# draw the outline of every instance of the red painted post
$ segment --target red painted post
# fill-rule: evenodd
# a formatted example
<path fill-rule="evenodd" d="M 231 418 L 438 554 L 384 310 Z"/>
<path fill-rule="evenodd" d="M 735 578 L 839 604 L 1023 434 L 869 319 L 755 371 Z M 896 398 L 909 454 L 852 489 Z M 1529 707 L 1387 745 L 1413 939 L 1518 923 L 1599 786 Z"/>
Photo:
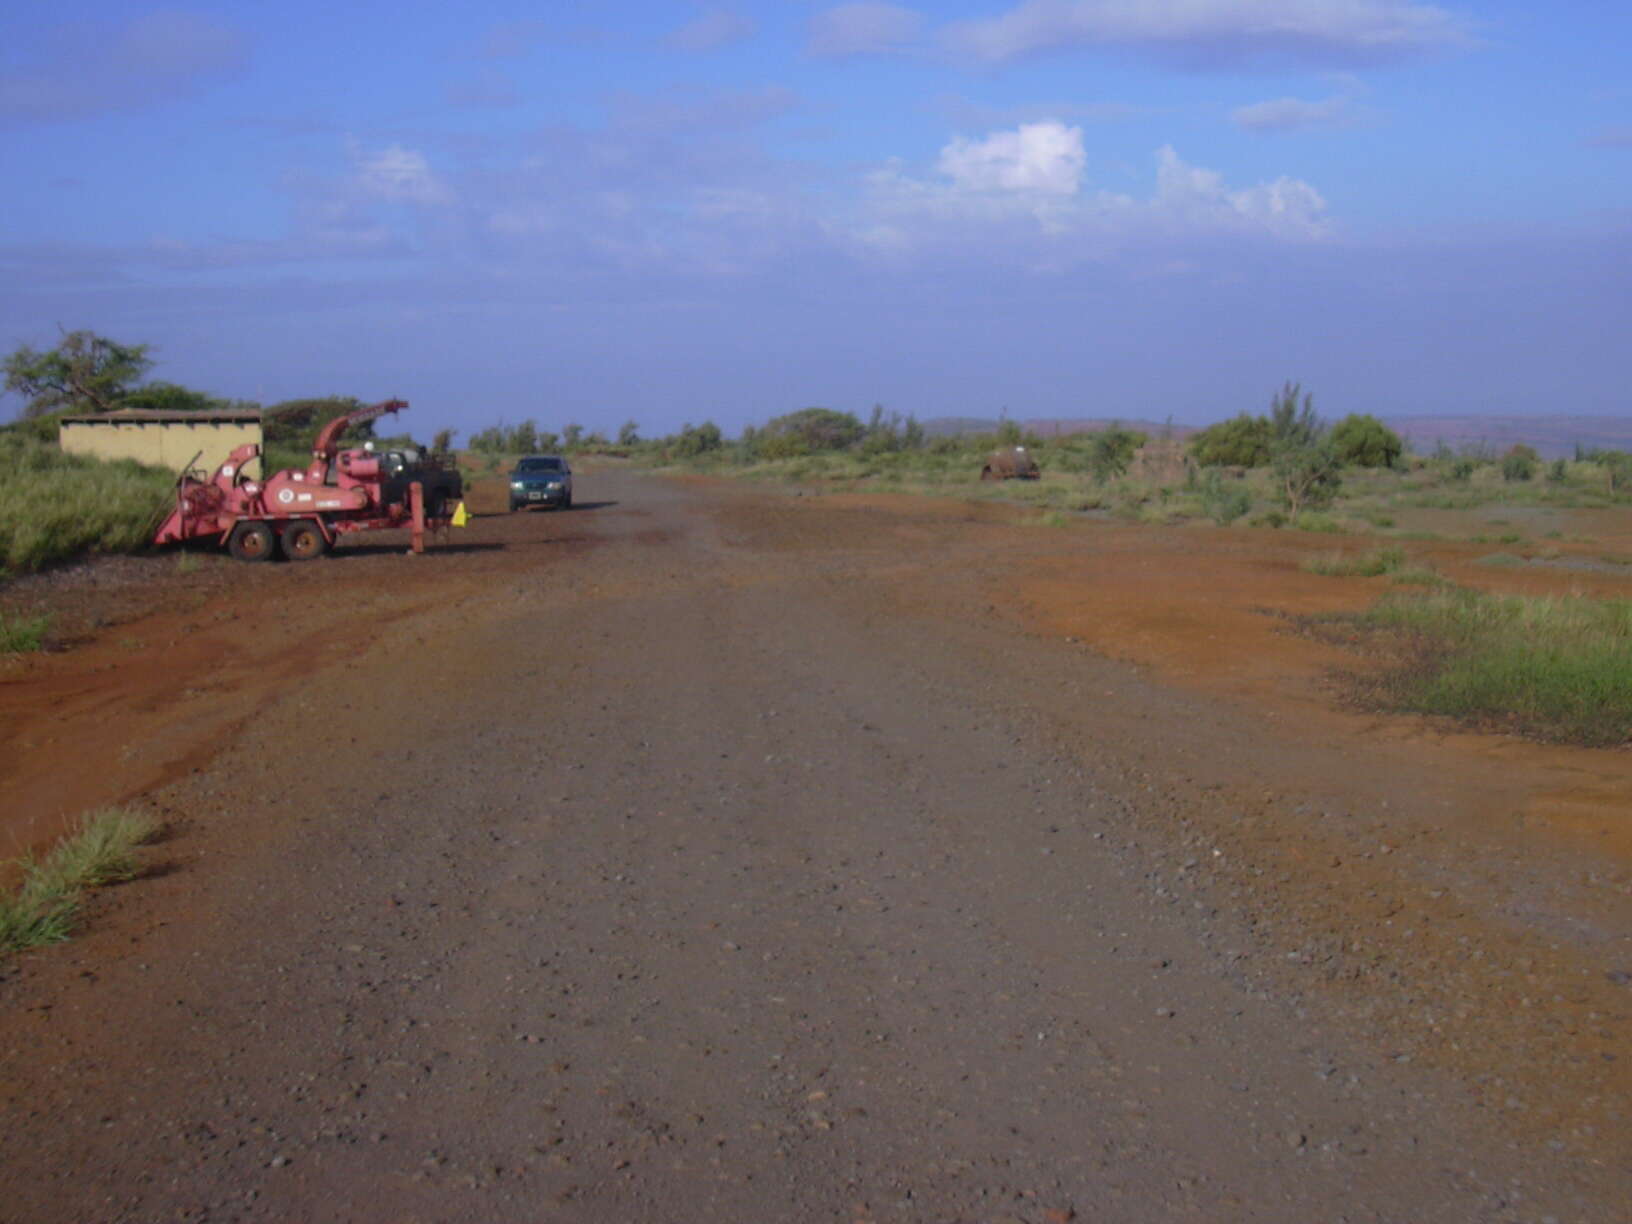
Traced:
<path fill-rule="evenodd" d="M 418 481 L 410 483 L 409 494 L 412 522 L 412 553 L 421 555 L 424 551 L 424 531 L 425 523 L 423 483 Z"/>

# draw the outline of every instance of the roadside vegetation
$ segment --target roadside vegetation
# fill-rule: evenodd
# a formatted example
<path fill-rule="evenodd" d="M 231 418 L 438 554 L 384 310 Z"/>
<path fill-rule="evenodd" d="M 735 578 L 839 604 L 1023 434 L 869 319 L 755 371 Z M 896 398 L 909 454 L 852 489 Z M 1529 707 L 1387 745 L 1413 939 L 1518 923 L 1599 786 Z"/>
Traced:
<path fill-rule="evenodd" d="M 89 814 L 42 859 L 20 861 L 21 880 L 14 889 L 0 895 L 0 956 L 67 939 L 75 928 L 87 891 L 133 878 L 141 872 L 137 849 L 156 835 L 159 827 L 147 817 L 124 808 L 108 808 Z"/>
<path fill-rule="evenodd" d="M 168 507 L 175 480 L 174 473 L 128 461 L 107 462 L 61 453 L 53 439 L 45 440 L 25 428 L 10 427 L 0 431 L 0 574 L 25 572 L 85 554 L 133 552 L 146 546 Z"/>
<path fill-rule="evenodd" d="M 1371 699 L 1385 707 L 1454 717 L 1487 729 L 1504 730 L 1548 741 L 1598 747 L 1618 746 L 1632 740 L 1632 600 L 1509 596 L 1447 586 L 1429 592 L 1387 594 L 1368 612 L 1310 619 L 1312 626 L 1346 626 L 1398 660 L 1367 687 Z"/>
<path fill-rule="evenodd" d="M 29 617 L 9 617 L 0 612 L 0 655 L 30 652 L 43 649 L 51 618 L 44 615 Z"/>

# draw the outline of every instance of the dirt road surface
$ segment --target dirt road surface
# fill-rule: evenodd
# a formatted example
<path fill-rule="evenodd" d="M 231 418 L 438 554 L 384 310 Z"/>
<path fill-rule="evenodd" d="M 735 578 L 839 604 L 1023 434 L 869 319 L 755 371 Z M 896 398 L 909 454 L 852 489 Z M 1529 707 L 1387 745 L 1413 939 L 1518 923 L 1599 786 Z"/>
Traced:
<path fill-rule="evenodd" d="M 1632 1217 L 1626 1033 L 1632 986 L 1626 865 L 1608 834 L 1626 767 L 1614 754 L 1560 756 L 1336 709 L 1316 680 L 1184 660 L 1191 684 L 1136 648 L 1160 618 L 1123 625 L 1122 650 L 1091 635 L 1115 608 L 1091 577 L 1172 547 L 1120 528 L 1095 537 L 1023 528 L 1004 508 L 815 498 L 610 473 L 585 477 L 573 512 L 483 519 L 430 558 L 378 541 L 319 563 L 149 574 L 166 599 L 4 676 L 0 721 L 9 836 L 27 845 L 84 805 L 131 798 L 168 822 L 149 878 L 99 895 L 82 937 L 0 968 L 0 1221 L 1398 1221 L 1624 1221 Z M 1195 542 L 1169 575 L 1219 563 L 1224 535 L 1168 533 Z M 1562 794 L 1608 796 L 1573 824 L 1537 821 Z M 1242 616 L 1221 579 L 1211 633 Z M 1265 625 L 1292 655 L 1323 649 Z"/>

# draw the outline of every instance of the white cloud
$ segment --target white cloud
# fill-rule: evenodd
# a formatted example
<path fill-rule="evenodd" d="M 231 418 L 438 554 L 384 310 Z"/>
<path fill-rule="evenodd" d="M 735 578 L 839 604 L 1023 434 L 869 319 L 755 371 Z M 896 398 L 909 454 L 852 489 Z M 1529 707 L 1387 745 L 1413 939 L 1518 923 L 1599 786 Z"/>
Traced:
<path fill-rule="evenodd" d="M 1237 64 L 1266 58 L 1325 64 L 1384 61 L 1469 42 L 1466 23 L 1443 8 L 1410 0 L 1027 0 L 1000 16 L 954 23 L 944 31 L 944 41 L 953 51 L 989 62 L 1003 62 L 1035 53 L 1088 46 L 1130 46 L 1168 52 L 1200 64 Z"/>
<path fill-rule="evenodd" d="M 1358 120 L 1349 98 L 1340 96 L 1318 101 L 1312 101 L 1288 97 L 1241 106 L 1231 111 L 1230 119 L 1243 130 L 1266 132 L 1287 132 L 1339 128 L 1353 125 Z"/>
<path fill-rule="evenodd" d="M 453 193 L 443 181 L 435 175 L 423 153 L 396 144 L 379 151 L 365 154 L 354 150 L 357 185 L 364 195 L 393 202 L 403 202 L 422 205 L 443 205 L 453 201 Z"/>
<path fill-rule="evenodd" d="M 1036 193 L 1051 196 L 1072 196 L 1078 192 L 1085 163 L 1081 129 L 1054 122 L 1023 124 L 1017 130 L 994 133 L 982 141 L 954 140 L 941 151 L 938 167 L 961 190 Z"/>
<path fill-rule="evenodd" d="M 1284 238 L 1315 238 L 1326 231 L 1325 201 L 1313 187 L 1302 181 L 1285 177 L 1245 189 L 1229 190 L 1220 173 L 1186 164 L 1169 145 L 1157 153 L 1157 189 L 1151 205 L 1157 212 L 1191 226 L 1232 229 L 1255 229 Z"/>
<path fill-rule="evenodd" d="M 901 6 L 868 0 L 869 2 L 847 3 L 817 14 L 811 19 L 808 49 L 812 54 L 839 56 L 886 53 L 901 50 L 918 36 L 924 20 L 918 12 Z"/>
<path fill-rule="evenodd" d="M 751 36 L 757 28 L 753 20 L 726 9 L 713 8 L 704 12 L 669 35 L 668 44 L 678 49 L 690 52 L 706 52 Z"/>
<path fill-rule="evenodd" d="M 1054 121 L 996 133 L 978 141 L 953 140 L 940 153 L 937 178 L 916 178 L 894 163 L 869 176 L 870 195 L 852 234 L 864 248 L 900 253 L 923 250 L 977 252 L 1052 270 L 1127 247 L 1160 248 L 1225 237 L 1296 241 L 1317 240 L 1327 232 L 1326 205 L 1319 192 L 1305 181 L 1287 177 L 1243 187 L 1231 187 L 1220 172 L 1186 164 L 1170 146 L 1157 151 L 1154 189 L 1146 199 L 1085 184 L 1086 159 L 1080 130 Z"/>

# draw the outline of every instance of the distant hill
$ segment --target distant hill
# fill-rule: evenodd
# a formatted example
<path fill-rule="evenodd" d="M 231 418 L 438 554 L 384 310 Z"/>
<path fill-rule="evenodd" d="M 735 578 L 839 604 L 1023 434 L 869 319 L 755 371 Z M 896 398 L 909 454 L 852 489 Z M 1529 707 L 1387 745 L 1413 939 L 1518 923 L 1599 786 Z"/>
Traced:
<path fill-rule="evenodd" d="M 1114 425 L 1144 433 L 1154 439 L 1165 435 L 1184 440 L 1198 431 L 1196 427 L 1161 423 L 1133 418 L 1034 418 L 1017 421 L 1022 430 L 1044 438 L 1102 431 Z M 963 417 L 941 417 L 923 421 L 923 428 L 928 436 L 942 436 L 975 433 L 995 434 L 1001 423 L 998 419 Z"/>
<path fill-rule="evenodd" d="M 1481 416 L 1469 415 L 1386 417 L 1384 422 L 1406 439 L 1417 453 L 1430 452 L 1442 443 L 1454 450 L 1466 448 L 1486 448 L 1498 454 L 1519 443 L 1530 445 L 1546 458 L 1572 457 L 1577 445 L 1587 448 L 1632 450 L 1632 415 L 1625 417 L 1574 415 Z"/>

